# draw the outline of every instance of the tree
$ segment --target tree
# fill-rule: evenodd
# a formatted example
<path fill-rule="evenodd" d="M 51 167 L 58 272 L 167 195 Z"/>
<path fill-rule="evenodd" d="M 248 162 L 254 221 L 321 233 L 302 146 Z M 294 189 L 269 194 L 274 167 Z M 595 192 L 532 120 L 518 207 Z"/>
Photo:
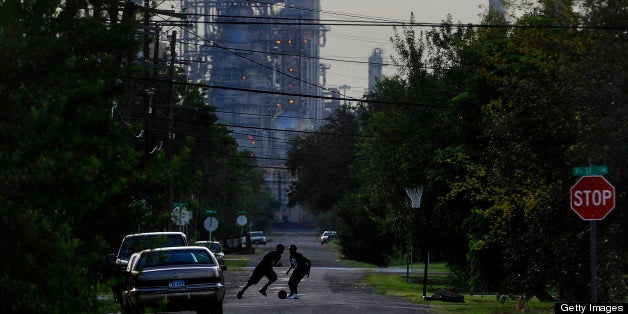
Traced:
<path fill-rule="evenodd" d="M 355 110 L 346 106 L 340 106 L 316 132 L 294 137 L 290 142 L 290 148 L 287 155 L 289 159 L 286 163 L 291 175 L 298 179 L 290 185 L 289 197 L 290 205 L 298 204 L 315 214 L 320 214 L 330 211 L 335 204 L 345 195 L 355 190 L 356 184 L 352 174 L 352 167 L 355 161 L 355 146 L 361 135 L 360 109 Z"/>
<path fill-rule="evenodd" d="M 398 33 L 393 39 L 400 58 L 397 62 L 402 67 L 404 76 L 391 77 L 381 81 L 375 93 L 370 96 L 378 101 L 389 101 L 390 105 L 373 105 L 373 114 L 368 124 L 369 136 L 362 141 L 358 152 L 361 186 L 369 197 L 371 209 L 382 208 L 383 230 L 394 236 L 402 248 L 408 233 L 412 239 L 414 247 L 420 249 L 424 256 L 430 251 L 433 257 L 445 259 L 453 266 L 465 267 L 464 239 L 467 232 L 464 222 L 469 212 L 467 197 L 478 185 L 463 185 L 476 179 L 466 171 L 476 168 L 481 172 L 481 167 L 474 165 L 472 148 L 477 145 L 474 137 L 480 132 L 476 122 L 480 120 L 479 97 L 474 93 L 466 92 L 467 85 L 477 84 L 472 79 L 470 68 L 474 65 L 476 55 L 465 43 L 474 33 L 461 28 L 446 27 L 442 29 L 418 34 L 410 28 L 403 28 L 403 36 Z M 425 186 L 420 209 L 410 209 L 405 187 Z"/>
<path fill-rule="evenodd" d="M 97 312 L 94 304 L 96 283 L 107 281 L 110 266 L 104 257 L 119 246 L 122 236 L 139 231 L 168 229 L 169 223 L 169 190 L 171 186 L 178 188 L 173 194 L 183 196 L 201 191 L 204 198 L 214 193 L 209 183 L 246 173 L 247 179 L 239 181 L 239 189 L 260 189 L 259 172 L 249 171 L 251 164 L 227 168 L 223 177 L 213 165 L 242 156 L 224 128 L 215 126 L 216 116 L 201 102 L 200 91 L 185 92 L 186 86 L 180 83 L 176 89 L 161 85 L 155 87 L 155 108 L 160 110 L 182 105 L 186 107 L 176 113 L 187 120 L 176 126 L 175 133 L 182 134 L 167 150 L 144 151 L 145 134 L 152 130 L 156 138 L 168 139 L 169 121 L 162 116 L 153 118 L 152 124 L 145 125 L 143 104 L 137 102 L 147 95 L 142 81 L 132 79 L 145 70 L 135 63 L 139 45 L 136 32 L 139 26 L 132 1 L 10 1 L 0 2 L 0 64 L 5 72 L 0 79 L 0 101 L 3 111 L 0 122 L 0 227 L 3 231 L 0 235 L 4 248 L 0 254 L 0 311 L 9 313 L 22 312 Z M 248 197 L 267 209 L 271 200 Z"/>
<path fill-rule="evenodd" d="M 579 240 L 579 233 L 573 230 L 585 231 L 587 227 L 563 207 L 569 203 L 565 193 L 573 182 L 569 176 L 569 168 L 584 161 L 578 154 L 592 149 L 579 150 L 579 146 L 591 141 L 580 139 L 578 134 L 603 135 L 595 130 L 601 112 L 605 116 L 610 110 L 617 118 L 623 115 L 616 107 L 596 107 L 601 99 L 588 99 L 585 105 L 583 94 L 591 93 L 589 73 L 584 66 L 593 57 L 588 50 L 599 45 L 590 45 L 591 32 L 564 28 L 543 28 L 549 25 L 578 24 L 577 16 L 566 8 L 560 10 L 547 5 L 520 18 L 517 23 L 539 28 L 514 29 L 507 34 L 502 46 L 493 46 L 498 50 L 486 50 L 484 59 L 494 61 L 483 71 L 490 74 L 488 83 L 494 88 L 496 97 L 486 106 L 483 139 L 492 146 L 485 148 L 482 157 L 488 169 L 492 169 L 487 178 L 487 185 L 494 200 L 492 205 L 480 211 L 492 220 L 489 244 L 480 247 L 493 250 L 502 261 L 500 267 L 503 277 L 498 287 L 511 293 L 544 296 L 543 290 L 550 285 L 558 288 L 562 300 L 587 300 L 587 270 L 578 265 L 588 265 L 586 242 Z M 617 154 L 599 150 L 598 158 L 612 162 Z M 565 272 L 579 274 L 570 278 L 560 275 Z M 606 75 L 614 71 L 607 67 Z M 616 146 L 607 141 L 608 148 Z"/>
<path fill-rule="evenodd" d="M 421 249 L 436 249 L 437 257 L 445 259 L 471 288 L 550 299 L 547 289 L 556 289 L 560 300 L 586 300 L 588 293 L 588 243 L 582 238 L 588 227 L 566 208 L 568 191 L 574 180 L 569 174 L 572 166 L 588 162 L 605 163 L 614 169 L 611 179 L 623 185 L 625 174 L 625 145 L 626 135 L 621 123 L 626 119 L 625 100 L 625 26 L 626 4 L 618 1 L 603 2 L 583 1 L 581 13 L 573 12 L 570 1 L 538 1 L 538 5 L 525 12 L 510 25 L 471 29 L 452 27 L 451 23 L 420 35 L 408 28 L 394 38 L 400 58 L 397 62 L 405 67 L 398 76 L 384 78 L 366 101 L 371 112 L 357 147 L 355 171 L 359 186 L 355 192 L 336 205 L 336 217 L 352 217 L 361 224 L 352 231 L 343 230 L 352 240 L 352 256 L 360 258 L 359 228 L 371 227 L 401 247 L 408 229 Z M 602 260 L 604 300 L 620 300 L 625 287 L 620 279 L 627 265 L 617 259 L 625 249 L 618 247 L 625 236 L 625 215 L 621 213 L 616 221 L 602 223 L 604 250 L 598 258 Z M 404 187 L 425 185 L 421 210 L 413 211 L 408 207 Z M 575 27 L 584 23 L 592 28 Z M 496 25 L 495 21 L 487 20 L 487 25 Z"/>
<path fill-rule="evenodd" d="M 139 160 L 139 154 L 129 146 L 132 133 L 111 122 L 112 99 L 119 93 L 115 81 L 125 71 L 112 63 L 117 50 L 132 51 L 137 44 L 128 34 L 116 32 L 130 24 L 107 27 L 108 7 L 117 10 L 118 4 L 101 2 L 88 9 L 85 3 L 70 1 L 4 1 L 0 6 L 0 61 L 6 74 L 0 80 L 0 102 L 3 106 L 3 115 L 0 119 L 1 140 L 0 149 L 1 174 L 0 193 L 0 225 L 3 229 L 2 242 L 6 244 L 0 263 L 0 296 L 4 301 L 1 307 L 3 312 L 71 312 L 77 309 L 91 309 L 94 283 L 99 278 L 103 255 L 96 253 L 107 248 L 107 233 L 116 229 L 112 209 L 119 207 L 121 199 L 130 199 L 129 192 L 142 181 L 133 170 Z M 93 220 L 102 224 L 93 229 Z M 24 268 L 38 271 L 23 272 Z"/>

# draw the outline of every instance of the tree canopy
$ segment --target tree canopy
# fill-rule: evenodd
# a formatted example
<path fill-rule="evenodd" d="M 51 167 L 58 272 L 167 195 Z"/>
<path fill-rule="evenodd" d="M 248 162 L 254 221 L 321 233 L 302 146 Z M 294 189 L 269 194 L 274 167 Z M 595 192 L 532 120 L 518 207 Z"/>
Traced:
<path fill-rule="evenodd" d="M 228 130 L 217 125 L 214 110 L 203 102 L 203 91 L 189 87 L 173 63 L 161 61 L 171 73 L 153 73 L 148 78 L 175 77 L 175 86 L 161 80 L 147 80 L 137 56 L 145 38 L 137 34 L 142 18 L 132 1 L 25 1 L 11 0 L 0 2 L 0 61 L 3 71 L 0 81 L 0 179 L 0 236 L 3 247 L 0 259 L 0 312 L 53 313 L 96 312 L 95 303 L 96 283 L 108 280 L 107 254 L 116 251 L 124 235 L 141 231 L 177 230 L 170 218 L 173 202 L 189 202 L 194 217 L 187 233 L 191 239 L 207 239 L 203 227 L 204 209 L 219 209 L 223 236 L 239 235 L 238 228 L 227 220 L 239 209 L 249 209 L 251 216 L 268 223 L 272 221 L 273 200 L 264 193 L 263 179 L 254 159 L 239 150 Z M 147 111 L 145 99 L 150 100 L 151 111 Z M 168 54 L 158 60 L 168 60 Z"/>
<path fill-rule="evenodd" d="M 625 198 L 626 164 L 626 130 L 621 125 L 626 119 L 626 13 L 628 6 L 620 1 L 538 1 L 537 5 L 520 7 L 517 17 L 488 13 L 482 27 L 455 24 L 447 19 L 441 27 L 420 31 L 410 27 L 399 28 L 393 38 L 401 70 L 398 75 L 381 79 L 375 92 L 364 98 L 368 118 L 355 138 L 351 170 L 358 185 L 344 193 L 336 193 L 325 209 L 335 217 L 343 254 L 363 260 L 373 261 L 367 252 L 377 251 L 390 256 L 407 250 L 406 241 L 411 237 L 414 247 L 450 264 L 456 278 L 456 288 L 472 291 L 489 291 L 550 300 L 550 289 L 562 301 L 587 301 L 589 296 L 589 225 L 569 209 L 569 190 L 576 180 L 571 174 L 571 167 L 594 164 L 609 166 L 608 179 L 616 185 L 618 205 Z M 626 236 L 626 212 L 618 208 L 603 221 L 598 222 L 598 250 L 599 300 L 621 301 L 626 291 L 625 277 L 627 266 L 622 241 Z M 410 208 L 405 187 L 424 186 L 421 208 Z M 304 164 L 298 160 L 316 148 L 304 150 L 297 143 L 290 158 L 296 170 Z M 390 241 L 359 241 L 364 230 Z M 298 173 L 296 187 L 312 178 L 309 173 Z M 292 201 L 301 204 L 305 197 L 295 192 Z M 312 134 L 308 142 L 324 134 Z M 309 204 L 313 195 L 308 195 L 304 204 Z"/>

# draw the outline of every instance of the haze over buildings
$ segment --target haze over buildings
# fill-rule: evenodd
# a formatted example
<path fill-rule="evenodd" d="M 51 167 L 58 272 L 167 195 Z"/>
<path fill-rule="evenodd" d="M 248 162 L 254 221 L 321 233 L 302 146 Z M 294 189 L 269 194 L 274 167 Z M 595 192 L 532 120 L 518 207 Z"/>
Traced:
<path fill-rule="evenodd" d="M 241 149 L 250 151 L 257 159 L 264 172 L 266 182 L 273 196 L 283 204 L 281 212 L 276 215 L 280 220 L 299 221 L 304 217 L 300 208 L 287 208 L 287 194 L 290 178 L 284 164 L 288 147 L 288 140 L 302 131 L 314 131 L 341 102 L 336 98 L 347 93 L 351 86 L 345 84 L 331 88 L 327 86 L 327 73 L 332 67 L 321 58 L 321 48 L 325 47 L 330 27 L 321 23 L 321 0 L 267 0 L 261 1 L 239 0 L 185 0 L 182 5 L 193 30 L 182 32 L 181 58 L 195 61 L 186 64 L 186 74 L 190 80 L 209 84 L 215 87 L 209 89 L 207 102 L 217 108 L 219 123 L 229 126 Z M 368 73 L 360 74 L 368 80 L 368 89 L 372 90 L 377 79 L 383 75 L 384 51 L 376 45 L 370 49 L 370 58 L 361 61 L 368 64 Z M 498 7 L 499 2 L 490 0 L 491 8 Z M 367 89 L 358 89 L 359 94 L 366 93 Z M 336 99 L 323 99 L 333 95 Z"/>
<path fill-rule="evenodd" d="M 241 149 L 250 151 L 264 170 L 265 179 L 274 197 L 283 204 L 282 212 L 278 214 L 278 218 L 290 217 L 299 221 L 300 215 L 287 209 L 288 173 L 284 166 L 289 139 L 300 131 L 314 131 L 337 105 L 338 101 L 324 101 L 322 96 L 330 96 L 333 91 L 325 89 L 325 65 L 320 62 L 320 47 L 325 45 L 326 27 L 318 23 L 321 9 L 319 0 L 260 1 L 234 0 L 187 0 L 186 12 L 199 18 L 197 31 L 185 35 L 187 59 L 194 59 L 200 56 L 204 62 L 191 63 L 187 70 L 189 79 L 206 82 L 221 87 L 209 89 L 207 102 L 216 107 L 221 123 L 229 126 Z"/>

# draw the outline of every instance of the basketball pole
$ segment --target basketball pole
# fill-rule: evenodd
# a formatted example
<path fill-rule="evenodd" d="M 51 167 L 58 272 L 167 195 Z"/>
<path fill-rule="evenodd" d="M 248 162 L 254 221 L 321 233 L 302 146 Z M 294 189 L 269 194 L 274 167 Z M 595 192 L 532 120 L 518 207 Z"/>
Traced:
<path fill-rule="evenodd" d="M 423 186 L 419 186 L 413 189 L 409 188 L 405 189 L 407 194 L 411 201 L 411 208 L 420 208 L 421 200 L 423 192 Z M 412 242 L 411 231 L 409 227 L 408 232 L 408 240 L 409 240 L 407 249 L 408 253 L 407 262 L 407 273 L 406 278 L 408 284 L 410 281 L 409 276 L 409 272 L 411 260 L 412 248 Z M 426 297 L 427 270 L 428 268 L 429 250 L 427 253 L 424 270 L 423 291 L 423 299 L 427 298 Z"/>
<path fill-rule="evenodd" d="M 428 268 L 430 255 L 426 244 L 426 252 L 425 256 L 426 256 L 424 263 L 424 269 L 423 288 L 423 299 L 426 299 L 426 294 L 427 278 Z"/>
<path fill-rule="evenodd" d="M 409 279 L 410 270 L 410 266 L 412 262 L 411 257 L 412 259 L 412 239 L 410 230 L 408 230 L 408 238 L 407 257 L 407 266 L 406 279 L 406 283 L 410 283 L 410 277 Z"/>

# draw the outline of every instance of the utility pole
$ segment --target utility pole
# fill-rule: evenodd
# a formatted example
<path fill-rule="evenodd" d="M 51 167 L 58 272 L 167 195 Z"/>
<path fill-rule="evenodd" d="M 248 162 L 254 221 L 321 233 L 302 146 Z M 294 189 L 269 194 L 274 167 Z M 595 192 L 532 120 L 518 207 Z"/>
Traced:
<path fill-rule="evenodd" d="M 159 60 L 159 55 L 160 49 L 159 45 L 160 41 L 161 30 L 159 26 L 155 25 L 154 27 L 153 48 L 153 64 L 158 64 Z M 153 67 L 152 75 L 153 77 L 157 77 L 158 73 L 158 67 L 154 66 L 156 67 Z"/>
<path fill-rule="evenodd" d="M 148 157 L 150 150 L 150 115 L 152 110 L 151 106 L 152 96 L 149 89 L 149 71 L 147 67 L 144 67 L 143 95 L 144 115 L 144 159 L 145 165 L 148 161 Z M 148 63 L 148 57 L 150 53 L 149 40 L 148 36 L 150 24 L 150 17 L 149 12 L 150 0 L 144 0 L 144 14 L 143 18 L 144 26 L 144 34 L 142 61 L 144 64 Z"/>
<path fill-rule="evenodd" d="M 170 40 L 170 65 L 168 69 L 168 78 L 170 82 L 167 95 L 168 128 L 167 149 L 166 153 L 167 158 L 167 162 L 170 163 L 173 155 L 175 134 L 174 131 L 174 112 L 172 98 L 174 91 L 175 84 L 174 83 L 175 58 L 176 56 L 176 31 L 173 31 Z M 169 197 L 171 205 L 174 201 L 174 187 L 172 183 L 172 177 L 169 186 Z"/>

